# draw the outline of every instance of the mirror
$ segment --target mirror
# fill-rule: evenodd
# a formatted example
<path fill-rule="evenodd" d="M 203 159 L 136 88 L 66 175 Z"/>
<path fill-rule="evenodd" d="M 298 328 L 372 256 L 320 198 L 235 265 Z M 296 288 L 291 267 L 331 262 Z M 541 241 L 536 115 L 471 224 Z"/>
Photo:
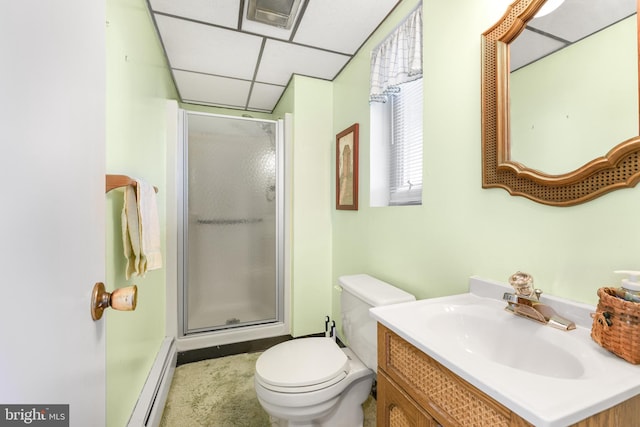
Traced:
<path fill-rule="evenodd" d="M 521 33 L 509 44 L 510 62 L 510 116 L 511 158 L 532 168 L 551 174 L 567 173 L 606 153 L 619 142 L 638 135 L 638 98 L 636 0 L 557 0 L 555 9 L 542 16 L 539 11 Z M 548 1 L 543 8 L 555 4 Z"/>
<path fill-rule="evenodd" d="M 564 13 L 576 22 L 576 10 L 585 10 L 584 1 L 576 1 L 578 8 L 571 12 L 572 0 L 568 0 L 555 12 L 543 17 L 534 18 L 546 0 L 518 0 L 511 4 L 502 18 L 482 35 L 482 76 L 483 188 L 501 187 L 513 195 L 520 195 L 541 203 L 557 206 L 568 206 L 585 202 L 615 189 L 634 186 L 640 178 L 640 147 L 638 101 L 637 15 L 628 16 L 637 10 L 636 0 L 631 0 L 633 10 L 618 12 L 619 17 L 611 17 L 614 0 L 597 2 L 602 9 L 593 14 L 597 17 L 617 25 L 601 24 L 594 37 L 585 37 L 594 31 L 583 26 L 555 25 Z M 561 99 L 556 96 L 560 89 L 547 90 L 553 80 L 564 90 L 578 81 L 602 77 L 600 83 L 589 81 L 588 86 Z M 608 46 L 607 56 L 624 49 L 625 64 L 612 65 L 614 59 L 602 61 L 604 53 L 592 51 L 598 45 Z M 523 48 L 531 40 L 550 36 L 554 37 L 549 43 Z M 631 43 L 616 42 L 612 44 L 612 37 L 632 37 Z M 589 54 L 579 61 L 575 55 L 582 50 Z M 545 75 L 545 79 L 531 80 L 531 76 L 536 76 Z M 612 99 L 603 95 L 613 93 L 618 95 Z M 570 46 L 559 50 L 568 41 Z M 576 106 L 587 107 L 577 111 Z M 595 122 L 596 128 L 588 127 Z"/>

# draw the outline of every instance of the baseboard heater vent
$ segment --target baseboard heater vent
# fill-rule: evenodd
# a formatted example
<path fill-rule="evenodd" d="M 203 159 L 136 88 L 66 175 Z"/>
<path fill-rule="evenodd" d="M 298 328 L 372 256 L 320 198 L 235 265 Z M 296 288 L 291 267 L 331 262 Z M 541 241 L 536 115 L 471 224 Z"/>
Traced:
<path fill-rule="evenodd" d="M 164 407 L 169 390 L 176 365 L 177 357 L 177 353 L 175 341 L 172 337 L 166 337 L 163 341 L 157 355 L 128 423 L 126 427 L 158 427 L 161 420 Z"/>

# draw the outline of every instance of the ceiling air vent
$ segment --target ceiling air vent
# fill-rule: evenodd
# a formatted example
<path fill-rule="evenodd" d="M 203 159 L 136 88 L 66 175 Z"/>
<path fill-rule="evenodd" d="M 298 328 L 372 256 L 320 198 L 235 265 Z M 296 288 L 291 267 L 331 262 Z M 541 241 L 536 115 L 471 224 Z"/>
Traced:
<path fill-rule="evenodd" d="M 290 29 L 295 19 L 300 0 L 249 0 L 247 15 L 247 19 L 254 21 L 281 28 Z"/>

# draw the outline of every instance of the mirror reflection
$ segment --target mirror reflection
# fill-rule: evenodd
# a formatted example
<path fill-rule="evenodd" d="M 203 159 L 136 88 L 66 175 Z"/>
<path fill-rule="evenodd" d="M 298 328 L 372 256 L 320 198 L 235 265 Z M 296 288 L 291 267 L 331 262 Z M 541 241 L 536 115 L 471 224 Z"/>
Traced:
<path fill-rule="evenodd" d="M 534 169 L 553 175 L 568 173 L 605 154 L 620 142 L 638 135 L 638 57 L 636 11 L 636 0 L 549 0 L 510 46 L 510 109 L 511 159 Z M 549 13 L 549 7 L 556 9 Z"/>

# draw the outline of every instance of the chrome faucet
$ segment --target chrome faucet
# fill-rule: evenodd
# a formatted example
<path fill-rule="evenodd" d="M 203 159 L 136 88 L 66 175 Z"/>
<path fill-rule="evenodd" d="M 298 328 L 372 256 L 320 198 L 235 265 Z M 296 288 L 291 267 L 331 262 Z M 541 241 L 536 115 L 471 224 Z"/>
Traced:
<path fill-rule="evenodd" d="M 533 288 L 533 277 L 526 273 L 517 272 L 509 278 L 510 284 L 514 287 L 515 293 L 504 292 L 503 299 L 509 303 L 504 309 L 517 315 L 528 318 L 553 327 L 563 330 L 571 330 L 576 328 L 575 323 L 557 314 L 553 308 L 539 301 L 542 290 Z"/>

